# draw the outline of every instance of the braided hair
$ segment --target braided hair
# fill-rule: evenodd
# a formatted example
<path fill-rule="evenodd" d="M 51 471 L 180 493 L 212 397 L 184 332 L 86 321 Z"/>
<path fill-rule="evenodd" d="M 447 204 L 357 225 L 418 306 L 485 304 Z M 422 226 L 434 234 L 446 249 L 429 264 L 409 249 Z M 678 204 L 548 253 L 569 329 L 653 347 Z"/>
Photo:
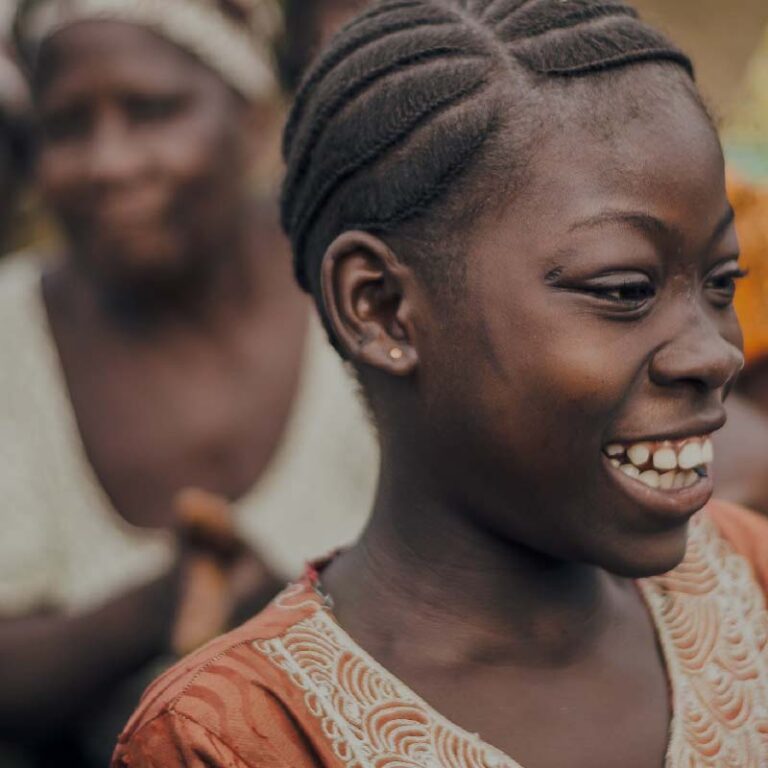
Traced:
<path fill-rule="evenodd" d="M 328 245 L 342 232 L 358 228 L 389 239 L 411 238 L 410 242 L 431 243 L 433 248 L 412 248 L 413 266 L 433 278 L 446 276 L 447 264 L 434 252 L 450 250 L 444 227 L 476 214 L 485 201 L 472 194 L 472 187 L 483 187 L 487 197 L 500 191 L 488 183 L 501 175 L 493 169 L 523 167 L 525 142 L 535 141 L 536 97 L 551 83 L 563 84 L 645 61 L 672 65 L 692 87 L 693 69 L 690 60 L 658 33 L 639 20 L 634 10 L 618 0 L 381 0 L 348 24 L 306 77 L 297 94 L 284 134 L 284 157 L 287 167 L 282 200 L 282 223 L 292 242 L 297 281 L 318 298 L 319 264 Z M 511 146 L 503 135 L 517 137 Z"/>

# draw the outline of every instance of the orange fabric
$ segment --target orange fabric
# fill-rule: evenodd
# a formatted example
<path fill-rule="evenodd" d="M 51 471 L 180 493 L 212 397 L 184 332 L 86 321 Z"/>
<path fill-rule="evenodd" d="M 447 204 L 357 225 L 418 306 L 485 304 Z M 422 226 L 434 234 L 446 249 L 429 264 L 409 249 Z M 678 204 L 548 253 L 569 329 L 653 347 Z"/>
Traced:
<path fill-rule="evenodd" d="M 270 690 L 274 688 L 285 693 L 289 702 L 292 698 L 283 681 L 277 680 L 273 670 L 252 653 L 251 644 L 257 639 L 268 638 L 285 630 L 286 617 L 280 616 L 276 623 L 272 619 L 277 612 L 271 607 L 233 632 L 214 641 L 190 656 L 157 680 L 146 691 L 139 707 L 121 735 L 112 761 L 115 768 L 265 768 L 316 768 L 323 764 L 315 760 L 298 725 L 280 700 Z"/>
<path fill-rule="evenodd" d="M 768 187 L 746 184 L 732 177 L 729 181 L 729 195 L 736 214 L 736 221 L 742 256 L 742 265 L 749 271 L 749 275 L 739 286 L 735 303 L 744 333 L 746 358 L 748 362 L 768 356 Z"/>
<path fill-rule="evenodd" d="M 340 628 L 314 587 L 311 572 L 298 584 L 291 586 L 256 618 L 191 655 L 152 684 L 120 737 L 111 768 L 348 768 L 361 765 L 360 754 L 372 765 L 390 765 L 521 768 L 510 758 L 445 720 L 360 649 Z M 765 703 L 760 692 L 768 689 L 766 644 L 745 645 L 744 638 L 759 638 L 768 621 L 764 598 L 768 584 L 768 521 L 733 505 L 715 502 L 692 523 L 691 547 L 684 563 L 672 573 L 640 582 L 666 653 L 676 723 L 670 742 L 671 765 L 691 768 L 718 765 L 725 754 L 737 755 L 735 765 L 756 765 L 754 754 L 765 754 L 768 723 L 756 719 Z M 695 689 L 702 700 L 691 710 L 685 692 Z"/>
<path fill-rule="evenodd" d="M 768 596 L 768 521 L 765 517 L 734 504 L 721 501 L 716 501 L 709 504 L 708 511 L 724 538 L 728 540 L 732 547 L 749 562 L 764 593 Z"/>

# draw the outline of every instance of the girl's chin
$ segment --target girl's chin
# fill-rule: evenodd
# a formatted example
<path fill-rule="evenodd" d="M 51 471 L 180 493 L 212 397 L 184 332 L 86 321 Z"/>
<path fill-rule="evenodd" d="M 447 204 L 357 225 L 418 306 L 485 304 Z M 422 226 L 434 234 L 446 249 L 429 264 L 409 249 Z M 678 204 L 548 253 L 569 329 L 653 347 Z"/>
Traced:
<path fill-rule="evenodd" d="M 676 528 L 653 534 L 628 534 L 628 540 L 625 546 L 618 549 L 614 557 L 604 557 L 599 565 L 607 571 L 619 577 L 635 579 L 649 578 L 667 573 L 679 566 L 685 557 L 688 539 L 688 524 L 684 523 Z"/>

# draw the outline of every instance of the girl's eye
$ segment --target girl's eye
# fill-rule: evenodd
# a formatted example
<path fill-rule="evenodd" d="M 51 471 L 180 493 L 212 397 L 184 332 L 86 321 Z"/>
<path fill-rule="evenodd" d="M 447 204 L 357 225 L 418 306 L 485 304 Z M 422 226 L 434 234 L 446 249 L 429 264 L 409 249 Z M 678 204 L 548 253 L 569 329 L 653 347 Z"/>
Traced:
<path fill-rule="evenodd" d="M 633 277 L 620 279 L 608 278 L 585 285 L 585 290 L 597 298 L 612 303 L 623 309 L 633 310 L 641 308 L 656 296 L 656 289 L 652 282 L 646 278 L 641 279 Z"/>
<path fill-rule="evenodd" d="M 738 280 L 742 279 L 747 276 L 747 272 L 736 267 L 732 267 L 710 276 L 705 285 L 711 299 L 716 306 L 727 307 L 731 305 L 734 299 Z"/>

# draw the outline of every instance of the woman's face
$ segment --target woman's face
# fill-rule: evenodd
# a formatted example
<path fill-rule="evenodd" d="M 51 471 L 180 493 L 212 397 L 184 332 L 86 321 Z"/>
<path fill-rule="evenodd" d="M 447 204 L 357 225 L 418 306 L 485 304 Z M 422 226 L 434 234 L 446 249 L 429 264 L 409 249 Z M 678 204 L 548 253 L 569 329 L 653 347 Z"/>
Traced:
<path fill-rule="evenodd" d="M 62 223 L 73 257 L 103 280 L 116 283 L 172 280 L 206 267 L 205 262 L 241 217 L 248 149 L 244 102 L 210 71 L 180 49 L 140 27 L 115 22 L 99 21 L 79 23 L 56 34 L 45 46 L 37 79 L 37 103 L 42 133 L 39 177 L 46 199 Z"/>
<path fill-rule="evenodd" d="M 622 575 L 639 576 L 668 571 L 684 556 L 687 520 L 710 499 L 713 481 L 704 475 L 708 436 L 725 422 L 724 398 L 742 364 L 740 330 L 731 302 L 739 248 L 726 195 L 721 150 L 713 130 L 691 98 L 676 94 L 673 105 L 632 106 L 612 116 L 609 122 L 587 119 L 577 106 L 560 114 L 563 129 L 553 129 L 534 159 L 525 190 L 501 214 L 485 220 L 469 239 L 465 290 L 456 305 L 416 311 L 419 387 L 428 421 L 424 439 L 437 448 L 432 469 L 482 524 L 501 535 L 552 557 L 594 563 Z"/>

